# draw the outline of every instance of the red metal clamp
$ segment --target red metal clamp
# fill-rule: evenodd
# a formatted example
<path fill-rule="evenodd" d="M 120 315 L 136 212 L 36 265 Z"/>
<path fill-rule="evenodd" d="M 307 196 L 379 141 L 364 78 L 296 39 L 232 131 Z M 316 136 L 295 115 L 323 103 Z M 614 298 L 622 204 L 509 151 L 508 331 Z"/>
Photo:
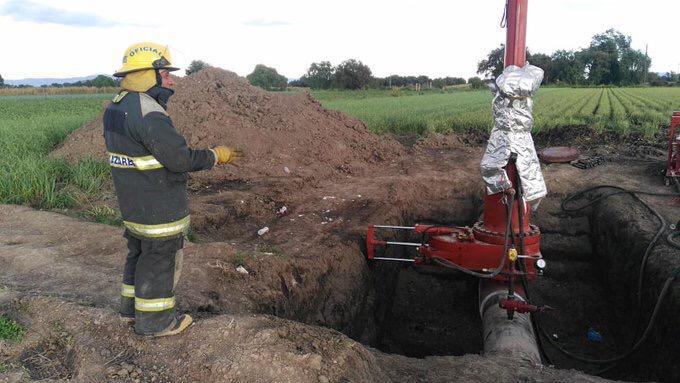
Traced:
<path fill-rule="evenodd" d="M 524 313 L 531 312 L 542 312 L 549 308 L 549 306 L 537 306 L 529 303 L 522 300 L 506 298 L 499 301 L 499 306 L 503 309 L 507 310 L 509 313 L 512 312 Z"/>

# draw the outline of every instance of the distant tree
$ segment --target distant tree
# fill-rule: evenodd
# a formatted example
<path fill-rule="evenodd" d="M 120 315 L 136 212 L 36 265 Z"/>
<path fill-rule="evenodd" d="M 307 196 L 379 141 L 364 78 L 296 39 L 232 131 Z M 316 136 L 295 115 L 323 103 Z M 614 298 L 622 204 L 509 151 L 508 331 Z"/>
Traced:
<path fill-rule="evenodd" d="M 551 76 L 552 58 L 548 55 L 540 53 L 534 54 L 527 54 L 527 60 L 530 64 L 538 67 L 544 70 L 544 76 L 543 83 L 553 83 Z"/>
<path fill-rule="evenodd" d="M 338 87 L 346 89 L 358 89 L 366 87 L 371 82 L 372 76 L 371 69 L 360 61 L 354 59 L 350 59 L 340 63 L 336 69 L 335 81 Z"/>
<path fill-rule="evenodd" d="M 674 86 L 680 85 L 680 74 L 679 74 L 672 71 L 670 72 L 665 73 L 661 76 L 661 80 L 665 83 L 663 84 L 669 86 Z"/>
<path fill-rule="evenodd" d="M 446 77 L 445 79 L 446 85 L 461 85 L 466 84 L 466 80 L 464 78 L 456 77 Z"/>
<path fill-rule="evenodd" d="M 432 80 L 432 86 L 435 88 L 442 89 L 446 84 L 443 78 L 436 78 Z"/>
<path fill-rule="evenodd" d="M 330 62 L 326 61 L 322 61 L 318 63 L 312 63 L 307 72 L 305 77 L 309 86 L 314 89 L 328 89 L 332 86 L 334 79 L 335 73 L 335 69 Z"/>
<path fill-rule="evenodd" d="M 643 84 L 646 80 L 646 74 L 651 64 L 651 60 L 647 55 L 640 51 L 631 49 L 627 49 L 622 54 L 620 60 L 620 84 L 625 85 Z"/>
<path fill-rule="evenodd" d="M 667 85 L 666 81 L 660 76 L 656 73 L 655 72 L 652 72 L 648 73 L 648 84 L 651 86 L 663 86 Z"/>
<path fill-rule="evenodd" d="M 501 74 L 502 74 L 505 67 L 505 47 L 503 43 L 497 48 L 493 49 L 487 56 L 487 57 L 479 62 L 477 73 L 483 75 L 488 78 L 496 78 Z M 540 56 L 536 59 L 544 64 L 547 63 L 546 58 L 549 59 L 548 55 L 538 54 Z M 526 53 L 526 58 L 532 65 L 536 65 L 531 61 L 532 54 L 527 48 Z"/>
<path fill-rule="evenodd" d="M 590 46 L 585 50 L 581 54 L 585 62 L 588 75 L 588 82 L 597 85 L 604 85 L 617 84 L 621 81 L 619 58 L 622 51 L 630 47 L 630 40 L 618 32 L 611 29 L 604 33 L 594 35 L 591 42 Z"/>
<path fill-rule="evenodd" d="M 485 87 L 485 82 L 481 79 L 478 77 L 473 77 L 467 80 L 468 83 L 472 89 L 481 89 Z"/>
<path fill-rule="evenodd" d="M 194 73 L 196 73 L 206 68 L 212 67 L 211 66 L 211 65 L 201 60 L 193 60 L 189 65 L 189 66 L 185 71 L 186 75 L 190 75 Z"/>
<path fill-rule="evenodd" d="M 371 77 L 371 79 L 368 84 L 367 87 L 371 88 L 375 88 L 377 89 L 383 87 L 383 83 L 385 82 L 385 78 L 373 77 Z"/>
<path fill-rule="evenodd" d="M 258 64 L 252 73 L 246 76 L 249 81 L 252 85 L 258 86 L 266 90 L 285 90 L 288 82 L 286 77 L 279 74 L 274 68 L 268 67 L 262 64 Z"/>
<path fill-rule="evenodd" d="M 415 84 L 418 79 L 414 76 L 409 76 L 391 75 L 381 81 L 382 86 L 389 87 L 400 87 L 408 85 Z"/>
<path fill-rule="evenodd" d="M 578 52 L 579 57 L 585 64 L 588 83 L 595 85 L 604 85 L 611 84 L 620 85 L 641 84 L 644 80 L 645 74 L 651 64 L 651 60 L 641 51 L 632 49 L 631 44 L 632 38 L 614 29 L 610 29 L 602 33 L 594 35 L 588 48 Z"/>
<path fill-rule="evenodd" d="M 572 51 L 558 50 L 552 56 L 550 68 L 548 71 L 548 76 L 551 83 L 578 84 L 585 82 L 586 68 L 585 64 L 581 59 L 582 54 L 578 54 Z"/>
<path fill-rule="evenodd" d="M 0 88 L 1 88 L 5 87 L 4 80 L 0 74 Z"/>
<path fill-rule="evenodd" d="M 383 78 L 381 82 L 381 86 L 386 87 L 387 87 L 400 86 L 396 84 L 397 80 L 399 77 L 398 75 L 390 75 L 390 76 Z"/>
<path fill-rule="evenodd" d="M 105 87 L 112 87 L 116 86 L 116 82 L 111 77 L 104 75 L 98 75 L 98 76 L 91 80 L 92 86 L 94 86 L 98 88 Z"/>
<path fill-rule="evenodd" d="M 447 77 L 443 78 L 436 78 L 432 80 L 433 87 L 442 89 L 445 86 L 449 86 L 465 84 L 466 80 L 462 78 L 456 77 Z"/>
<path fill-rule="evenodd" d="M 419 84 L 423 85 L 427 84 L 431 81 L 429 77 L 425 75 L 421 75 L 417 77 L 416 82 Z"/>
<path fill-rule="evenodd" d="M 488 78 L 495 78 L 499 76 L 503 71 L 504 67 L 504 57 L 505 47 L 502 43 L 501 46 L 492 50 L 487 56 L 487 57 L 479 62 L 478 65 L 477 73 L 485 76 Z"/>

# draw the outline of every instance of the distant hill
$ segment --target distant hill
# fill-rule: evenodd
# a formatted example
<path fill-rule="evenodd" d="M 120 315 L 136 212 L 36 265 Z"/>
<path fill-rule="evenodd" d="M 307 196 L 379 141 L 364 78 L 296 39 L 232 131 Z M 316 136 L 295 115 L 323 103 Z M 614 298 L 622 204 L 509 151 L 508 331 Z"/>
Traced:
<path fill-rule="evenodd" d="M 84 81 L 93 79 L 98 75 L 92 75 L 88 76 L 81 77 L 59 78 L 31 78 L 11 80 L 12 79 L 4 79 L 5 84 L 10 85 L 16 86 L 21 85 L 28 85 L 36 87 L 39 87 L 43 85 L 50 85 L 54 83 L 72 83 L 80 81 Z"/>

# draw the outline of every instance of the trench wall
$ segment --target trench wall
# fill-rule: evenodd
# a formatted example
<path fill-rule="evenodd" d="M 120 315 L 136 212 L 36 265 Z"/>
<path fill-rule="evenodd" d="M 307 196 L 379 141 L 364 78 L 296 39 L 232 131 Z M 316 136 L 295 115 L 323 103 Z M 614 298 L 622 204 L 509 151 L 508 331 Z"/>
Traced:
<path fill-rule="evenodd" d="M 626 341 L 631 344 L 637 334 L 641 334 L 648 321 L 659 294 L 667 278 L 675 268 L 680 267 L 680 251 L 668 245 L 665 238 L 667 234 L 663 234 L 649 256 L 645 267 L 642 294 L 642 319 L 638 318 L 637 294 L 639 273 L 645 249 L 653 238 L 659 226 L 658 221 L 648 209 L 629 195 L 619 195 L 607 199 L 596 205 L 589 214 L 591 242 L 594 249 L 594 261 L 598 263 L 609 287 L 612 303 L 619 320 L 627 337 Z M 680 281 L 676 280 L 670 292 L 664 301 L 655 326 L 648 340 L 629 360 L 620 364 L 620 369 L 629 370 L 626 376 L 630 379 L 655 380 L 673 382 L 680 381 L 680 346 L 678 342 L 680 338 L 680 328 L 678 320 L 680 316 Z"/>

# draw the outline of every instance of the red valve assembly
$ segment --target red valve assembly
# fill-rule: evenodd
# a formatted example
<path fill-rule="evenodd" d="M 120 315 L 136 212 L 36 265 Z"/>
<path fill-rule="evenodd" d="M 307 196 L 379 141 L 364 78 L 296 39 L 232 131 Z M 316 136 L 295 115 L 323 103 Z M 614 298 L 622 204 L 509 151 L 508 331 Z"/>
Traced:
<path fill-rule="evenodd" d="M 411 262 L 414 267 L 431 266 L 454 270 L 483 279 L 489 279 L 508 283 L 508 297 L 499 301 L 501 308 L 507 310 L 510 320 L 515 312 L 523 313 L 537 311 L 542 309 L 521 299 L 516 300 L 512 299 L 514 290 L 522 290 L 521 286 L 514 287 L 515 282 L 524 277 L 529 282 L 542 273 L 547 265 L 540 252 L 540 231 L 537 226 L 530 223 L 531 205 L 522 198 L 520 179 L 517 175 L 513 157 L 505 168 L 513 187 L 504 192 L 485 196 L 483 218 L 471 227 L 454 227 L 420 224 L 409 226 L 369 225 L 366 237 L 367 259 L 375 261 L 390 261 Z M 382 250 L 390 247 L 413 247 L 417 251 L 410 257 L 385 257 Z M 398 233 L 412 238 L 419 237 L 419 242 L 404 242 L 377 237 L 378 232 L 390 231 L 393 237 Z"/>

